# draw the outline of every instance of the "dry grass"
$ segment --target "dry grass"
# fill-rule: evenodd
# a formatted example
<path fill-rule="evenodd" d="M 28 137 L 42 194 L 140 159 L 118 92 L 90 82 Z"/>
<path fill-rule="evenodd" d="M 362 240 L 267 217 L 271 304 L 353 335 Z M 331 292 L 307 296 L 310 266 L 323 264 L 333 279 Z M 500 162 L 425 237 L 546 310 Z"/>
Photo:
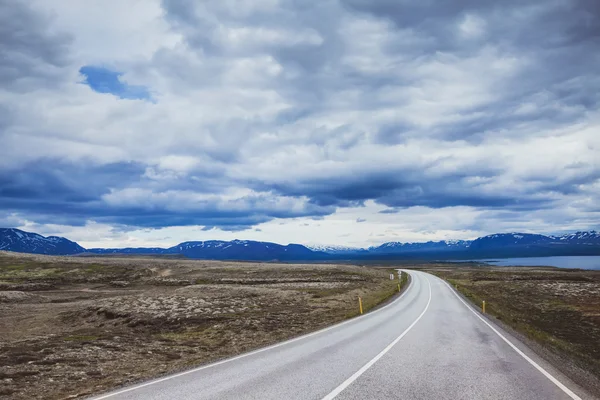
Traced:
<path fill-rule="evenodd" d="M 375 306 L 397 291 L 397 282 L 389 281 L 389 270 L 335 265 L 301 265 L 200 261 L 159 258 L 87 258 L 53 257 L 0 253 L 0 397 L 15 399 L 61 399 L 70 396 L 79 397 L 236 354 L 324 327 L 358 313 L 357 297 L 362 296 L 366 310 Z"/>

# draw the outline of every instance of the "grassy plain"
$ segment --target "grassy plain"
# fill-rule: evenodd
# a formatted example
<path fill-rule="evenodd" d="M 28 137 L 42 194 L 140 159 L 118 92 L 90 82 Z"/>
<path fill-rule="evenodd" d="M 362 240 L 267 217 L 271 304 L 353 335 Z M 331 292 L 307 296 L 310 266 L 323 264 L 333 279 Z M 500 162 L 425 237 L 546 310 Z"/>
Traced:
<path fill-rule="evenodd" d="M 376 306 L 397 292 L 397 281 L 389 281 L 390 270 L 341 265 L 304 265 L 203 261 L 144 257 L 51 257 L 0 252 L 0 398 L 21 399 L 51 399 L 78 398 L 130 383 L 231 356 L 318 329 L 358 314 L 358 296 L 362 297 L 365 310 Z"/>

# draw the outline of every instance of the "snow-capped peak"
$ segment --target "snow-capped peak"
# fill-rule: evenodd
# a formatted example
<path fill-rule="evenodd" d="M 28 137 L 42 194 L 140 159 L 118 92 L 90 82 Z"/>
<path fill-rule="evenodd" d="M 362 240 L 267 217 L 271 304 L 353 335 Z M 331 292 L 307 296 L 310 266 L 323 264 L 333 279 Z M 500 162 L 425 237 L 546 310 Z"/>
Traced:
<path fill-rule="evenodd" d="M 364 249 L 354 247 L 350 247 L 341 245 L 321 245 L 316 244 L 312 245 L 306 245 L 307 248 L 311 250 L 316 251 L 328 253 L 339 253 L 352 252 L 361 251 Z"/>
<path fill-rule="evenodd" d="M 77 244 L 61 237 L 51 236 L 47 237 L 34 233 L 27 232 L 14 228 L 7 228 L 9 229 L 0 228 L 0 249 L 5 250 L 19 252 L 39 254 L 49 254 L 62 255 L 82 253 L 86 250 Z"/>

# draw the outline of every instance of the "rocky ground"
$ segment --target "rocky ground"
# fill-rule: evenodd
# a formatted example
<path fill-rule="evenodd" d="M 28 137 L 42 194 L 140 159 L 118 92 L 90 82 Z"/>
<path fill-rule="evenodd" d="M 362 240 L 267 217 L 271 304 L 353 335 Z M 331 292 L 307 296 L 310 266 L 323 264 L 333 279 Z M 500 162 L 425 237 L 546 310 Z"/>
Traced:
<path fill-rule="evenodd" d="M 361 296 L 367 310 L 389 297 L 397 290 L 396 283 L 389 280 L 389 270 L 337 265 L 300 265 L 199 261 L 181 259 L 96 257 L 84 258 L 35 256 L 0 252 L 0 398 L 21 399 L 49 399 L 80 398 L 112 388 L 236 354 L 318 329 L 357 314 L 357 297 Z"/>

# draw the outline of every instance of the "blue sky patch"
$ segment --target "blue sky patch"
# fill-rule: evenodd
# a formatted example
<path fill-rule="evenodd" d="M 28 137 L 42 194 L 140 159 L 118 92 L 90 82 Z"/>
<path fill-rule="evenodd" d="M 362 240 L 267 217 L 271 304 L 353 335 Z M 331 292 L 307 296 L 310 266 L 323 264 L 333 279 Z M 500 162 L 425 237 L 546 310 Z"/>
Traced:
<path fill-rule="evenodd" d="M 143 86 L 128 85 L 119 79 L 122 73 L 114 71 L 107 68 L 94 66 L 84 66 L 78 71 L 86 78 L 82 83 L 86 84 L 93 90 L 99 93 L 109 93 L 124 99 L 150 99 L 150 94 L 147 88 Z"/>

